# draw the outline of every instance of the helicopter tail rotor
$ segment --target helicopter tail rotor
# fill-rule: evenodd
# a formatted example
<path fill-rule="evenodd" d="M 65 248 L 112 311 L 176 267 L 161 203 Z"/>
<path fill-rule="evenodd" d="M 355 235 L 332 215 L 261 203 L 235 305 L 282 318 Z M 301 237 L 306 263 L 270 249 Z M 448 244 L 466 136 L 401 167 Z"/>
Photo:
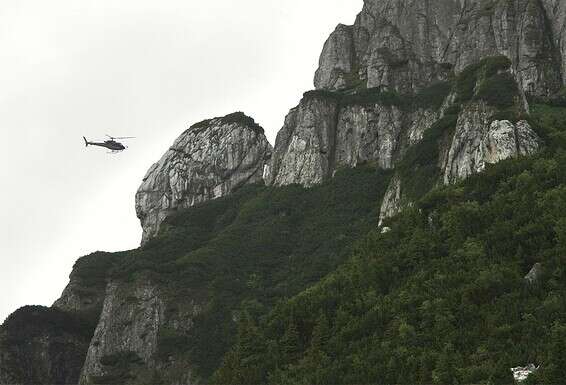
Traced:
<path fill-rule="evenodd" d="M 88 147 L 89 144 L 86 138 L 86 137 L 83 136 L 83 138 L 85 142 L 85 147 Z"/>

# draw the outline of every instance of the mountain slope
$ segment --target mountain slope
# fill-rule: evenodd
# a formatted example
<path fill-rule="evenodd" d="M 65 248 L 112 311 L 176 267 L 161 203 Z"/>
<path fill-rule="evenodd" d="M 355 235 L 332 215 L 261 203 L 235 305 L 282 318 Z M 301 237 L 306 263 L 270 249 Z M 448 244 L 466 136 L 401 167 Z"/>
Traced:
<path fill-rule="evenodd" d="M 389 176 L 368 166 L 338 173 L 333 180 L 311 189 L 295 186 L 272 188 L 253 185 L 241 189 L 233 194 L 191 208 L 165 220 L 159 236 L 140 249 L 113 255 L 112 266 L 107 276 L 93 274 L 108 283 L 100 319 L 89 348 L 80 383 L 95 384 L 111 381 L 139 383 L 147 376 L 155 381 L 190 383 L 195 378 L 206 378 L 217 368 L 235 336 L 240 304 L 248 300 L 267 310 L 281 298 L 294 295 L 317 281 L 344 261 L 354 240 L 371 229 L 377 222 L 380 198 L 384 193 Z M 73 277 L 81 277 L 83 265 L 92 274 L 92 266 L 77 264 Z M 108 264 L 100 264 L 100 269 L 107 272 Z M 99 281 L 91 283 L 91 287 L 101 287 Z M 82 289 L 94 290 L 82 283 Z M 80 286 L 72 282 L 70 287 Z"/>
<path fill-rule="evenodd" d="M 563 353 L 566 324 L 566 281 L 563 268 L 566 249 L 566 178 L 565 125 L 566 108 L 536 105 L 536 116 L 552 125 L 540 128 L 556 139 L 554 146 L 538 156 L 504 161 L 458 184 L 433 190 L 409 209 L 385 223 L 391 231 L 374 230 L 361 240 L 347 263 L 301 294 L 278 304 L 268 315 L 257 315 L 250 309 L 240 323 L 238 341 L 215 376 L 215 384 L 271 383 L 276 384 L 328 384 L 377 383 L 382 384 L 513 383 L 510 367 L 542 364 L 540 371 L 529 380 L 538 384 L 558 384 L 564 379 Z"/>

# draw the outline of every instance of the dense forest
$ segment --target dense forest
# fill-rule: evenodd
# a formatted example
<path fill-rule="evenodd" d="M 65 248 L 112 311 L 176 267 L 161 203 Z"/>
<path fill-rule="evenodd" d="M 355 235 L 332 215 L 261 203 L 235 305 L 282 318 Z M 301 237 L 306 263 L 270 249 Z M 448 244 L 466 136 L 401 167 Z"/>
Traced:
<path fill-rule="evenodd" d="M 527 381 L 533 384 L 559 384 L 566 376 L 566 215 L 566 109 L 559 100 L 548 104 L 533 104 L 531 121 L 548 145 L 540 155 L 504 161 L 458 184 L 434 188 L 413 206 L 388 222 L 386 231 L 377 228 L 361 239 L 347 262 L 320 282 L 296 296 L 281 301 L 268 311 L 258 302 L 245 303 L 239 324 L 237 342 L 214 375 L 213 384 L 269 383 L 274 384 L 413 384 L 417 383 L 460 384 L 482 383 L 509 384 L 513 382 L 511 367 L 534 363 L 542 368 Z M 535 278 L 524 278 L 536 264 Z"/>

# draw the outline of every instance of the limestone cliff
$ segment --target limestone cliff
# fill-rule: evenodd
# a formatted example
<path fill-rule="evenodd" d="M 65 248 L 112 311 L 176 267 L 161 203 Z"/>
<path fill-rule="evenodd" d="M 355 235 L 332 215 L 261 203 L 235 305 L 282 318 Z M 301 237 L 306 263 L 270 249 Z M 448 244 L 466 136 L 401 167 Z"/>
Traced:
<path fill-rule="evenodd" d="M 460 116 L 452 143 L 450 147 L 444 170 L 444 183 L 453 183 L 474 173 L 484 170 L 487 164 L 493 164 L 508 158 L 535 153 L 539 148 L 540 140 L 527 121 L 523 120 L 513 123 L 508 120 L 494 120 L 490 118 L 496 112 L 484 103 L 475 103 L 468 106 Z"/>
<path fill-rule="evenodd" d="M 273 157 L 267 172 L 266 182 L 278 186 L 296 183 L 308 186 L 319 183 L 331 176 L 341 167 L 354 167 L 362 163 L 370 162 L 383 169 L 393 168 L 395 161 L 399 159 L 407 145 L 418 142 L 424 133 L 440 116 L 440 112 L 429 106 L 409 106 L 396 99 L 388 100 L 386 95 L 379 92 L 368 96 L 369 101 L 363 100 L 356 95 L 346 95 L 314 91 L 305 94 L 299 105 L 291 111 L 285 120 L 285 124 L 277 136 Z"/>
<path fill-rule="evenodd" d="M 395 169 L 410 162 L 404 159 L 408 150 L 419 143 L 430 129 L 442 124 L 447 110 L 457 110 L 453 124 L 441 135 L 435 133 L 438 142 L 420 150 L 439 153 L 433 166 L 438 168 L 436 183 L 451 183 L 484 169 L 486 165 L 512 157 L 531 154 L 539 149 L 541 141 L 528 122 L 529 97 L 550 98 L 564 85 L 565 7 L 562 2 L 525 0 L 499 1 L 468 1 L 440 0 L 435 2 L 366 0 L 353 26 L 339 25 L 326 42 L 314 80 L 317 91 L 308 92 L 298 106 L 291 110 L 277 139 L 267 181 L 275 185 L 295 183 L 311 186 L 333 175 L 336 169 L 370 161 L 383 169 Z M 414 174 L 394 178 L 381 211 L 382 220 L 416 197 L 404 197 L 403 179 L 419 179 L 418 168 L 409 167 Z"/>
<path fill-rule="evenodd" d="M 271 146 L 265 137 L 263 129 L 250 118 L 241 113 L 236 113 L 224 117 L 203 121 L 192 126 L 181 135 L 159 161 L 150 168 L 136 194 L 136 211 L 142 225 L 143 233 L 142 244 L 157 234 L 160 224 L 171 212 L 226 195 L 235 189 L 247 183 L 256 183 L 262 181 L 264 167 L 271 155 Z"/>
<path fill-rule="evenodd" d="M 524 91 L 541 96 L 555 93 L 564 81 L 563 70 L 565 56 L 564 27 L 565 4 L 558 0 L 492 0 L 441 0 L 431 1 L 409 0 L 365 0 L 363 9 L 353 26 L 340 25 L 327 41 L 320 59 L 320 66 L 315 77 L 316 89 L 338 90 L 363 85 L 369 88 L 384 87 L 404 93 L 411 92 L 424 88 L 433 81 L 446 80 L 451 69 L 458 72 L 486 57 L 504 55 L 512 59 L 514 75 Z"/>

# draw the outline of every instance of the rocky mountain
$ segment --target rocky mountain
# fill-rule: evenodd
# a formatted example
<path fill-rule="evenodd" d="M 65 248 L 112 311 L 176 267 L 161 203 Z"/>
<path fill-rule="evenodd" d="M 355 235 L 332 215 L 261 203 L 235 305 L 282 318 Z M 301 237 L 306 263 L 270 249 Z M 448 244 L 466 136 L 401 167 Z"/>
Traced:
<path fill-rule="evenodd" d="M 450 114 L 455 118 L 436 144 L 438 175 L 434 176 L 438 183 L 453 183 L 503 159 L 536 152 L 541 142 L 528 122 L 529 97 L 549 98 L 557 94 L 565 82 L 564 17 L 565 5 L 561 2 L 527 0 L 503 1 L 377 1 L 366 1 L 353 26 L 339 25 L 326 42 L 315 77 L 316 91 L 307 93 L 297 108 L 291 110 L 277 138 L 267 181 L 276 185 L 298 183 L 309 186 L 331 176 L 336 169 L 370 161 L 385 169 L 396 168 L 410 148 L 421 141 L 425 132 Z M 384 217 L 393 214 L 416 197 L 403 194 L 402 178 L 395 178 L 388 197 L 382 210 Z"/>
<path fill-rule="evenodd" d="M 366 0 L 353 26 L 339 25 L 324 45 L 312 90 L 288 114 L 272 148 L 259 125 L 241 112 L 191 125 L 148 171 L 136 195 L 136 210 L 144 232 L 140 249 L 119 253 L 94 253 L 77 261 L 66 289 L 52 308 L 25 308 L 12 315 L 0 329 L 0 384 L 174 384 L 299 383 L 302 377 L 313 383 L 363 383 L 377 371 L 391 383 L 449 383 L 457 375 L 475 383 L 506 383 L 507 377 L 494 381 L 493 373 L 528 364 L 498 356 L 512 339 L 529 339 L 513 357 L 518 360 L 547 359 L 540 344 L 547 343 L 530 321 L 542 314 L 561 314 L 558 298 L 546 298 L 544 292 L 561 292 L 560 279 L 548 279 L 547 266 L 555 266 L 551 256 L 563 247 L 560 219 L 560 156 L 552 151 L 566 146 L 566 109 L 566 3 L 559 0 Z M 538 262 L 537 283 L 523 289 L 525 274 Z M 462 339 L 452 326 L 460 321 L 476 333 Z M 524 309 L 521 320 L 509 319 L 502 309 Z M 406 357 L 416 342 L 433 349 Z M 466 308 L 497 316 L 478 320 Z M 447 340 L 441 347 L 425 339 L 428 334 Z M 486 222 L 482 209 L 499 221 Z M 475 330 L 476 325 L 491 325 L 488 331 Z M 317 311 L 304 314 L 304 303 Z M 557 336 L 563 329 L 551 327 Z"/>
<path fill-rule="evenodd" d="M 484 0 L 438 0 L 425 2 L 416 0 L 365 0 L 363 9 L 353 26 L 340 25 L 325 44 L 315 80 L 316 89 L 338 90 L 360 85 L 370 88 L 385 87 L 401 93 L 411 93 L 426 87 L 434 82 L 448 79 L 452 71 L 458 72 L 486 57 L 503 55 L 511 59 L 513 74 L 522 90 L 540 96 L 548 96 L 559 90 L 564 81 L 563 71 L 566 63 L 564 28 L 564 14 L 566 7 L 560 0 L 514 0 L 510 1 Z"/>
<path fill-rule="evenodd" d="M 208 200 L 224 196 L 246 183 L 256 183 L 262 180 L 264 167 L 271 156 L 272 148 L 265 136 L 263 128 L 255 123 L 253 119 L 241 113 L 235 113 L 227 116 L 208 120 L 193 125 L 180 136 L 162 158 L 149 169 L 136 195 L 136 211 L 142 225 L 143 233 L 142 243 L 156 235 L 163 220 L 172 212 L 190 207 Z"/>

